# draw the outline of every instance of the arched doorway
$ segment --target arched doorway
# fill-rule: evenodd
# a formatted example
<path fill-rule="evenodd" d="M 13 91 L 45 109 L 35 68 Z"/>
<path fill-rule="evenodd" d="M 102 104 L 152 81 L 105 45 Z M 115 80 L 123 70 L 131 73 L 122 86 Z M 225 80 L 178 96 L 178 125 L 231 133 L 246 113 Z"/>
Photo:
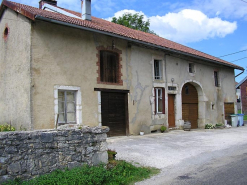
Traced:
<path fill-rule="evenodd" d="M 196 87 L 189 83 L 187 83 L 183 86 L 182 93 L 182 119 L 185 121 L 190 121 L 191 123 L 191 128 L 193 129 L 198 128 L 198 93 Z"/>

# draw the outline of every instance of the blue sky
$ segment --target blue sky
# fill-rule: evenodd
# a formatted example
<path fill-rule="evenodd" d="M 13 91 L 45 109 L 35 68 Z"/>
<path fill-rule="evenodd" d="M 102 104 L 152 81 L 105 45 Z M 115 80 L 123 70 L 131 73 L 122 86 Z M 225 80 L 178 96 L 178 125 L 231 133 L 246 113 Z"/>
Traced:
<path fill-rule="evenodd" d="M 157 0 L 92 0 L 92 15 L 101 18 L 110 20 L 112 16 L 121 16 L 125 11 L 143 14 L 145 18 L 150 20 L 152 30 L 159 35 L 171 40 L 201 51 L 217 57 L 244 50 L 247 50 L 247 0 L 165 0 L 161 1 Z M 245 68 L 247 68 L 247 58 L 237 61 L 236 60 L 247 57 L 247 51 L 221 58 L 227 61 L 232 62 Z M 59 6 L 80 12 L 81 10 L 81 0 L 57 0 Z M 11 0 L 13 1 L 37 7 L 39 0 Z M 247 72 L 246 72 L 235 79 L 239 82 L 247 76 Z M 237 69 L 234 74 L 241 73 Z"/>

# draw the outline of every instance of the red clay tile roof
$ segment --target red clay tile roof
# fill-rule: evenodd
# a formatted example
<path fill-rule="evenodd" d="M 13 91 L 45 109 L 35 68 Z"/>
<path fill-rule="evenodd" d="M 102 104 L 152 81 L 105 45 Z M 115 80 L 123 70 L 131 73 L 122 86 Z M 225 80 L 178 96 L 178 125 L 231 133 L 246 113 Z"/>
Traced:
<path fill-rule="evenodd" d="M 209 60 L 213 62 L 218 62 L 224 65 L 226 65 L 236 69 L 244 70 L 244 68 L 218 58 L 199 51 L 180 44 L 174 42 L 160 37 L 152 34 L 136 30 L 131 29 L 124 26 L 120 25 L 98 18 L 92 16 L 92 21 L 84 20 L 77 18 L 70 17 L 62 14 L 44 10 L 33 7 L 26 5 L 5 0 L 1 4 L 1 10 L 5 6 L 10 8 L 19 13 L 35 21 L 36 16 L 40 16 L 46 18 L 71 24 L 83 27 L 101 31 L 118 35 L 124 37 L 134 39 L 134 40 L 143 42 L 161 47 L 188 54 L 195 56 L 204 58 L 205 60 Z M 63 10 L 78 16 L 82 15 L 80 13 L 65 9 L 61 8 Z"/>

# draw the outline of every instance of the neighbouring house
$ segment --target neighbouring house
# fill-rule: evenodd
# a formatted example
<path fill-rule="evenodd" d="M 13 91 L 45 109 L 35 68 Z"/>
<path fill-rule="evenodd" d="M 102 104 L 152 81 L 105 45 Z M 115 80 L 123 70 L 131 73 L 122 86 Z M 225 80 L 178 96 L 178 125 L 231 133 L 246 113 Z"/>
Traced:
<path fill-rule="evenodd" d="M 171 41 L 155 35 L 135 30 L 91 16 L 91 0 L 82 1 L 82 14 L 57 6 L 57 1 L 51 0 L 41 0 L 38 8 L 3 0 L 0 9 L 0 30 L 2 34 L 0 42 L 0 122 L 10 122 L 18 129 L 51 129 L 56 127 L 99 126 L 110 126 L 109 136 L 136 135 L 142 130 L 146 133 L 157 130 L 163 125 L 172 128 L 182 129 L 185 121 L 190 121 L 193 128 L 203 128 L 208 123 L 224 123 L 225 119 L 229 119 L 229 114 L 236 111 L 235 78 L 234 69 L 245 70 L 241 67 L 207 54 Z"/>
<path fill-rule="evenodd" d="M 241 82 L 236 85 L 236 91 L 237 97 L 237 101 L 240 106 L 239 107 L 239 111 L 240 109 L 242 113 L 247 114 L 247 77 L 245 77 Z"/>

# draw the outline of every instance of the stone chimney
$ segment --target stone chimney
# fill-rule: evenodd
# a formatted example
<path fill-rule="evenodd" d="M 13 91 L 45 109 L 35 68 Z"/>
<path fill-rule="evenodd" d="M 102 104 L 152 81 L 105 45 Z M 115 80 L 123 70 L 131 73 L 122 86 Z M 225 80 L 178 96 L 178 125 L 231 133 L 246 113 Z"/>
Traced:
<path fill-rule="evenodd" d="M 42 8 L 45 3 L 52 5 L 57 6 L 57 1 L 55 0 L 41 0 L 39 3 L 39 9 L 43 9 Z"/>
<path fill-rule="evenodd" d="M 91 0 L 83 0 L 81 1 L 82 11 L 82 18 L 83 20 L 87 20 L 91 21 Z"/>

